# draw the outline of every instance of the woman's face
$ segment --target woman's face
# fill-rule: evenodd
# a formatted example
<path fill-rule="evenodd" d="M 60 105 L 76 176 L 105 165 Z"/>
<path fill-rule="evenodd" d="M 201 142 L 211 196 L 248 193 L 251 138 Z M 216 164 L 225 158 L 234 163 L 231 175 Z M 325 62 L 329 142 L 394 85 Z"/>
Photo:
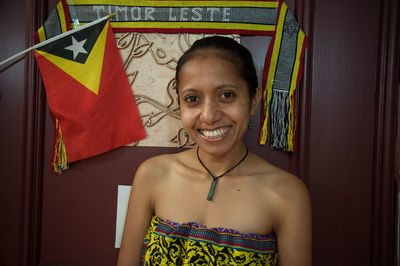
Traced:
<path fill-rule="evenodd" d="M 195 55 L 194 58 L 186 62 L 181 69 L 179 75 L 179 94 L 181 113 L 181 118 L 183 126 L 192 139 L 195 141 L 202 151 L 215 155 L 223 155 L 236 149 L 240 149 L 243 144 L 242 139 L 248 127 L 249 119 L 250 114 L 254 114 L 256 109 L 256 103 L 250 105 L 250 101 L 247 84 L 241 77 L 232 63 L 218 56 L 218 51 L 212 50 L 205 50 Z"/>

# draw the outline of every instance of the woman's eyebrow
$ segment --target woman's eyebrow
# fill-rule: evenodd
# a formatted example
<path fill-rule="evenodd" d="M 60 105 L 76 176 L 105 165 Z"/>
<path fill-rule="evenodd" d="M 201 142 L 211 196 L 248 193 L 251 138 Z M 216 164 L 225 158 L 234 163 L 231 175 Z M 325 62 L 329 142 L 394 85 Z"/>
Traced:
<path fill-rule="evenodd" d="M 187 93 L 194 93 L 198 92 L 198 90 L 191 88 L 187 88 L 189 89 L 182 89 L 181 92 L 182 94 Z"/>
<path fill-rule="evenodd" d="M 229 84 L 222 84 L 216 87 L 216 89 L 223 89 L 227 87 L 231 88 L 240 89 L 239 87 L 234 84 L 227 83 Z"/>
<path fill-rule="evenodd" d="M 235 85 L 236 84 L 227 83 L 225 84 L 221 84 L 215 87 L 215 90 L 218 90 L 223 89 L 228 87 L 230 88 L 239 89 L 241 88 Z M 193 88 L 188 88 L 186 89 L 184 88 L 180 90 L 182 94 L 185 93 L 196 93 L 200 91 L 202 91 L 201 90 Z"/>

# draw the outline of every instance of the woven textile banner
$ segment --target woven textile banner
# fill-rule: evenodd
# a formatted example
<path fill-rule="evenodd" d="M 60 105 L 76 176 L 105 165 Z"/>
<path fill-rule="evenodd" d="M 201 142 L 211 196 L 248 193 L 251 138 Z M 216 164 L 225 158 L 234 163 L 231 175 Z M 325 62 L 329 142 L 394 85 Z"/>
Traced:
<path fill-rule="evenodd" d="M 304 56 L 307 39 L 296 20 L 283 1 L 162 1 L 155 1 L 137 0 L 133 1 L 113 0 L 62 0 L 38 33 L 45 38 L 49 38 L 62 32 L 69 26 L 73 27 L 90 22 L 108 14 L 116 13 L 110 22 L 115 32 L 195 33 L 224 34 L 267 35 L 272 36 L 265 61 L 263 80 L 263 96 L 259 144 L 265 144 L 267 140 L 267 126 L 269 120 L 270 130 L 270 142 L 272 147 L 292 151 L 296 149 L 296 91 L 301 77 L 303 56 Z"/>

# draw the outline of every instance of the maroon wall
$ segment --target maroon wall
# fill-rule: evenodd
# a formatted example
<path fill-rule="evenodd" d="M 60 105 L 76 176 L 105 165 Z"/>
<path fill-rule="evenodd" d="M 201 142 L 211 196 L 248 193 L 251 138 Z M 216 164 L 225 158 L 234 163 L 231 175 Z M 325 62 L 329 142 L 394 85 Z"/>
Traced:
<path fill-rule="evenodd" d="M 0 189 L 0 209 L 1 213 L 0 226 L 0 265 L 19 265 L 22 261 L 23 256 L 24 214 L 24 202 L 25 184 L 23 164 L 24 159 L 25 117 L 24 111 L 25 87 L 24 73 L 26 62 L 23 58 L 14 63 L 6 69 L 0 68 L 0 178 L 1 182 Z M 1 42 L 0 57 L 2 60 L 13 54 L 25 49 L 25 35 L 26 21 L 25 16 L 24 1 L 15 1 L 9 2 L 1 1 L 0 6 L 0 16 L 1 20 L 0 27 Z"/>

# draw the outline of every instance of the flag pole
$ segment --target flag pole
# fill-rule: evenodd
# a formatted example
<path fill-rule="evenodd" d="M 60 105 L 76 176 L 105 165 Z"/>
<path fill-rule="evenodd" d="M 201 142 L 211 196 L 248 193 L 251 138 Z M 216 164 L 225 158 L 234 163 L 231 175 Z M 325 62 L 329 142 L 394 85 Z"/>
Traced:
<path fill-rule="evenodd" d="M 57 40 L 69 35 L 74 34 L 74 33 L 89 27 L 98 23 L 104 20 L 109 19 L 115 15 L 116 14 L 111 14 L 91 22 L 84 25 L 58 35 L 30 47 L 6 59 L 0 62 L 0 67 L 8 62 L 9 62 L 28 52 L 41 47 Z"/>

